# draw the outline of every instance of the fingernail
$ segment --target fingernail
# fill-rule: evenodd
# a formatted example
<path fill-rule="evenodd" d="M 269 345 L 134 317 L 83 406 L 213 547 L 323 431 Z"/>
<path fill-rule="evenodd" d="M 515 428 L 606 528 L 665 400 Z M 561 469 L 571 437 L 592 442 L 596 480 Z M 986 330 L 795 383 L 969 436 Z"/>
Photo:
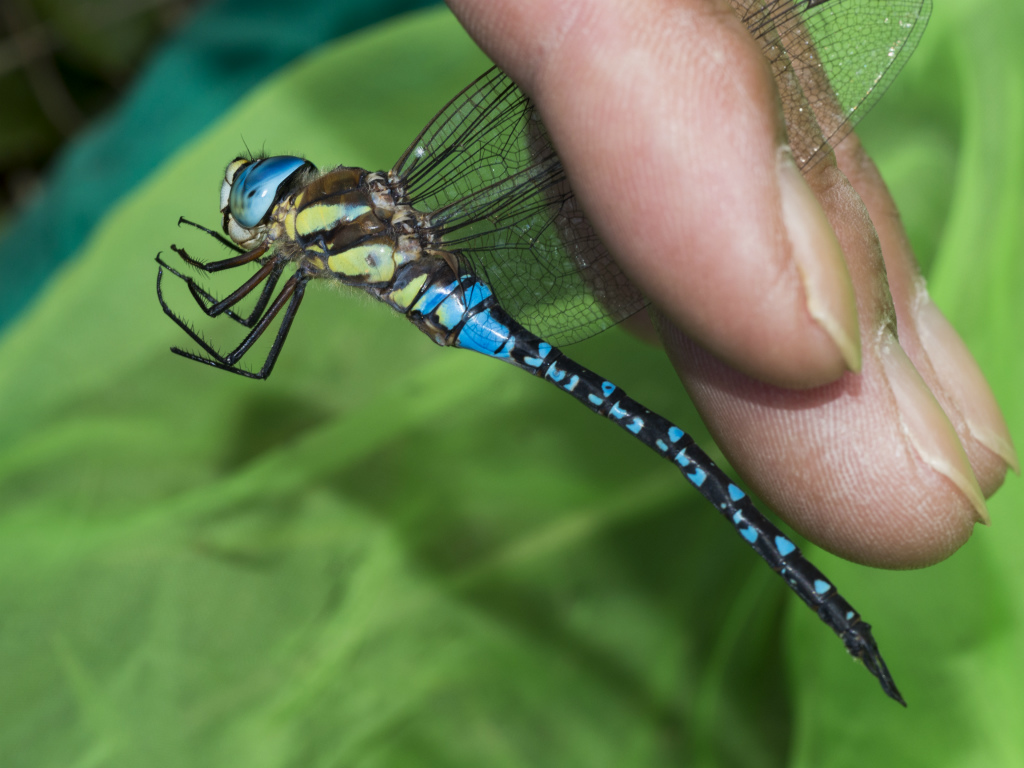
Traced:
<path fill-rule="evenodd" d="M 823 210 L 796 165 L 789 147 L 784 145 L 778 150 L 776 168 L 781 197 L 783 219 L 787 232 L 792 254 L 802 281 L 807 308 L 811 316 L 833 341 L 850 371 L 859 372 L 861 365 L 861 350 L 855 297 L 841 247 Z"/>
<path fill-rule="evenodd" d="M 1020 463 L 1008 427 L 989 385 L 963 340 L 933 302 L 927 297 L 916 306 L 915 312 L 920 340 L 936 372 L 941 378 L 944 388 L 954 397 L 971 436 L 1002 459 L 1016 474 L 1020 475 Z"/>
<path fill-rule="evenodd" d="M 887 382 L 896 399 L 900 428 L 915 451 L 929 467 L 949 479 L 968 499 L 975 511 L 978 520 L 987 526 L 990 522 L 983 494 L 970 466 L 967 456 L 954 429 L 937 401 L 909 359 L 895 340 L 888 336 L 880 343 L 879 352 Z"/>

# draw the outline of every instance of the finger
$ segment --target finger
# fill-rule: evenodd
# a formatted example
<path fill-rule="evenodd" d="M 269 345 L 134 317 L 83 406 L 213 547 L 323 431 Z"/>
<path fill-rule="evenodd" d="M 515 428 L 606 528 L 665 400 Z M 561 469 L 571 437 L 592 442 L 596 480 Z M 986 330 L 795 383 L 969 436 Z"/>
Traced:
<path fill-rule="evenodd" d="M 450 5 L 477 40 L 535 100 L 587 215 L 625 270 L 680 327 L 735 368 L 782 386 L 809 387 L 830 381 L 860 364 L 855 301 L 840 247 L 826 217 L 787 153 L 779 103 L 764 58 L 725 0 L 655 0 L 640 4 L 616 0 L 548 2 L 544 0 L 454 0 Z"/>
<path fill-rule="evenodd" d="M 598 23 L 612 2 L 587 6 L 591 18 L 568 15 L 554 20 L 545 5 L 520 4 L 521 15 L 504 28 L 488 27 L 488 14 L 504 4 L 460 3 L 473 8 L 485 47 L 490 34 L 491 53 L 533 92 L 571 173 L 575 155 L 597 154 L 572 180 L 595 224 L 616 222 L 600 232 L 629 267 L 640 263 L 661 281 L 653 289 L 642 273 L 633 275 L 657 298 L 669 295 L 674 319 L 701 343 L 740 368 L 778 383 L 795 383 L 763 360 L 764 351 L 783 368 L 807 355 L 807 338 L 784 321 L 794 310 L 793 289 L 779 269 L 778 235 L 786 184 L 805 201 L 790 206 L 788 241 L 800 243 L 789 231 L 821 215 L 806 203 L 807 191 L 776 174 L 777 188 L 765 184 L 764 141 L 763 110 L 743 108 L 771 89 L 743 66 L 742 47 L 728 48 L 735 40 L 725 31 L 716 38 L 701 25 L 723 17 L 696 14 L 686 21 L 707 34 L 690 46 L 680 45 L 687 29 L 647 19 L 677 32 L 675 45 L 698 57 L 673 60 L 656 41 L 640 46 L 630 44 L 644 35 L 625 24 L 620 42 Z M 829 200 L 828 211 L 849 259 L 866 314 L 860 324 L 871 344 L 871 359 L 862 378 L 846 376 L 830 388 L 804 393 L 787 392 L 762 385 L 726 367 L 682 334 L 667 334 L 668 347 L 724 451 L 761 494 L 809 537 L 852 559 L 895 567 L 921 565 L 941 559 L 966 539 L 983 501 L 954 431 L 896 342 L 879 246 L 862 205 L 835 169 L 816 174 L 815 191 Z M 621 71 L 650 73 L 649 82 L 668 72 L 686 103 L 711 108 L 676 115 L 668 98 L 644 100 L 645 88 L 620 82 L 619 73 L 587 58 L 588 48 L 614 60 L 625 51 L 630 62 Z M 709 48 L 720 44 L 735 54 L 716 59 L 742 75 L 701 92 L 699 76 Z M 658 139 L 604 144 L 587 133 L 612 128 L 608 135 L 650 135 L 652 128 L 667 128 L 672 147 L 659 146 Z M 682 212 L 668 221 L 641 215 L 664 207 L 664 201 L 643 196 L 651 188 L 666 190 Z M 585 94 L 593 70 L 604 85 L 609 110 L 570 91 L 573 83 Z M 806 298 L 801 310 L 821 326 L 821 313 L 811 309 L 826 293 L 805 284 Z M 577 143 L 558 144 L 563 124 L 575 125 Z M 687 196 L 687 187 L 672 182 L 695 179 L 707 195 Z M 825 252 L 824 240 L 804 237 L 805 250 Z M 667 228 L 677 248 L 656 249 Z M 562 91 L 543 78 L 552 69 L 561 77 Z M 648 114 L 646 125 L 632 126 L 623 117 Z M 716 337 L 715 328 L 739 336 L 739 344 Z M 615 191 L 610 207 L 602 208 L 601 189 Z M 741 179 L 740 199 L 722 180 Z M 615 236 L 639 231 L 640 236 L 617 243 Z M 743 235 L 753 231 L 755 247 L 744 247 Z M 750 200 L 775 200 L 777 205 L 751 206 Z M 716 217 L 715 200 L 720 208 L 739 216 Z M 643 259 L 656 251 L 661 260 L 648 266 Z M 587 62 L 586 71 L 574 71 L 574 60 Z M 680 261 L 679 253 L 696 254 L 695 261 Z M 753 317 L 763 332 L 742 323 Z M 642 167 L 662 169 L 645 178 Z M 735 355 L 753 355 L 750 366 Z M 630 254 L 631 243 L 645 246 Z M 625 159 L 613 160 L 625 146 Z M 721 136 L 746 138 L 723 142 Z M 673 84 L 661 83 L 666 95 Z"/>
<path fill-rule="evenodd" d="M 863 367 L 860 375 L 848 374 L 831 385 L 808 391 L 781 390 L 752 380 L 728 368 L 671 328 L 665 331 L 667 351 L 721 448 L 752 487 L 796 529 L 823 547 L 850 559 L 883 567 L 919 567 L 945 558 L 968 538 L 975 522 L 987 520 L 982 493 L 952 424 L 896 340 L 896 313 L 886 283 L 882 249 L 865 206 L 831 157 L 813 170 L 808 180 L 826 211 L 846 254 L 857 298 L 863 345 Z"/>
<path fill-rule="evenodd" d="M 937 399 L 958 433 L 980 485 L 986 496 L 991 495 L 1003 482 L 1008 467 L 1019 473 L 1019 462 L 1008 428 L 991 390 L 966 345 L 932 301 L 911 249 L 894 202 L 876 167 L 855 137 L 837 147 L 836 154 L 839 166 L 865 203 L 879 236 L 895 310 L 900 343 Z"/>

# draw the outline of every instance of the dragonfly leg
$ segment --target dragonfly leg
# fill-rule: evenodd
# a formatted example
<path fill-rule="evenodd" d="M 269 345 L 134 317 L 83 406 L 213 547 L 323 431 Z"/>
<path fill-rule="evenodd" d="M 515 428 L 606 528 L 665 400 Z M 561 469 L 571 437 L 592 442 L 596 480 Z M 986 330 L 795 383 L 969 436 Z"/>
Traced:
<path fill-rule="evenodd" d="M 185 249 L 172 245 L 172 249 L 188 264 L 207 273 L 214 273 L 225 269 L 229 269 L 259 260 L 267 251 L 269 246 L 262 245 L 250 251 L 244 251 L 233 257 L 211 262 L 203 262 L 190 256 Z"/>
<path fill-rule="evenodd" d="M 183 224 L 193 227 L 209 235 L 227 247 L 241 254 L 247 252 L 235 243 L 219 233 L 193 221 L 189 220 L 184 217 L 180 217 L 178 223 L 179 227 Z"/>
<path fill-rule="evenodd" d="M 158 255 L 156 259 L 159 265 L 186 283 L 195 301 L 208 317 L 215 317 L 223 313 L 245 327 L 250 328 L 258 321 L 275 289 L 285 266 L 283 260 L 271 257 L 259 270 L 228 296 L 219 300 L 203 288 L 193 279 L 170 266 Z M 230 309 L 253 290 L 263 280 L 267 280 L 259 297 L 248 316 L 241 316 Z M 182 250 L 172 245 L 173 250 L 181 256 Z"/>
<path fill-rule="evenodd" d="M 168 306 L 162 295 L 162 279 L 164 266 L 162 262 L 158 270 L 157 283 L 158 298 L 165 314 L 173 320 L 210 357 L 205 357 L 172 346 L 171 351 L 186 358 L 251 378 L 264 379 L 269 376 L 285 341 L 303 296 L 306 285 L 311 276 L 301 269 L 286 281 L 280 292 L 239 345 L 227 355 L 223 355 Z M 266 331 L 275 318 L 286 307 L 277 333 L 262 367 L 257 373 L 241 367 L 236 364 Z"/>

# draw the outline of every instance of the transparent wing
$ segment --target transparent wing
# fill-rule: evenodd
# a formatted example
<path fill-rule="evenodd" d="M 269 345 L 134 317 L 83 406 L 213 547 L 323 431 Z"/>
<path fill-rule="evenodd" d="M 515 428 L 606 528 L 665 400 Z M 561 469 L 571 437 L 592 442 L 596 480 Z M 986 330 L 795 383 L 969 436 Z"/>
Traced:
<path fill-rule="evenodd" d="M 805 170 L 814 165 L 846 136 L 884 93 L 916 48 L 931 12 L 931 0 L 731 0 L 734 7 L 770 63 L 781 96 L 791 146 L 798 164 Z"/>
<path fill-rule="evenodd" d="M 643 307 L 647 300 L 619 269 L 585 220 L 533 105 L 502 72 L 493 68 L 465 89 L 428 124 L 391 171 L 404 202 L 430 214 L 429 227 L 437 246 L 456 254 L 462 265 L 488 283 L 504 308 L 531 331 L 559 346 L 579 341 L 608 328 Z M 731 0 L 769 61 L 780 91 L 793 152 L 800 167 L 809 168 L 845 136 L 878 99 L 908 59 L 923 32 L 932 5 L 929 0 Z"/>
<path fill-rule="evenodd" d="M 457 255 L 461 264 L 489 284 L 503 308 L 531 331 L 557 345 L 571 344 L 608 328 L 642 308 L 647 300 L 615 264 L 579 209 L 541 122 L 531 103 L 501 71 L 494 68 L 473 83 L 437 115 L 397 163 L 392 173 L 403 184 L 405 201 L 422 211 L 430 211 L 430 230 L 439 240 L 438 246 Z"/>

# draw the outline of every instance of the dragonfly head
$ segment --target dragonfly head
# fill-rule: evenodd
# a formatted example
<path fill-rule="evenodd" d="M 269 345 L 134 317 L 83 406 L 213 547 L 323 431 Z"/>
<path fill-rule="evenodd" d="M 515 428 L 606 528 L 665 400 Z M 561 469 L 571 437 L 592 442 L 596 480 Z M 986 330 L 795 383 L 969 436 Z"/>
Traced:
<path fill-rule="evenodd" d="M 291 156 L 274 156 L 262 158 L 236 158 L 226 168 L 220 199 L 224 230 L 235 242 L 244 247 L 254 247 L 262 237 L 274 206 L 292 191 L 304 185 L 311 173 L 317 172 L 315 166 L 302 158 Z"/>

